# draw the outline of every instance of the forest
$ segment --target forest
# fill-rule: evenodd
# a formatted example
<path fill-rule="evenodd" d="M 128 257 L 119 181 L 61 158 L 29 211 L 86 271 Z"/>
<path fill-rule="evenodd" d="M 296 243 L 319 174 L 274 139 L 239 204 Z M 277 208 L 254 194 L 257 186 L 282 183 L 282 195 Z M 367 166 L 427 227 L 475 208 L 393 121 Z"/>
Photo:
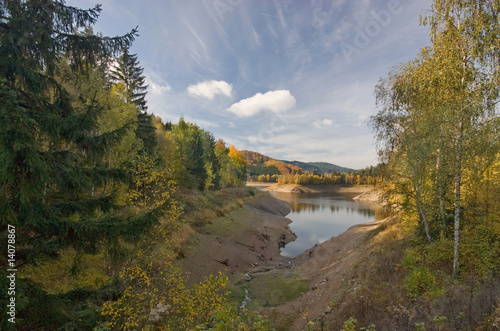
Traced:
<path fill-rule="evenodd" d="M 500 97 L 500 1 L 435 0 L 431 11 L 421 17 L 421 23 L 431 28 L 431 43 L 412 60 L 396 66 L 375 88 L 377 112 L 369 121 L 377 141 L 381 164 L 356 171 L 320 173 L 265 157 L 248 164 L 244 154 L 197 125 L 181 119 L 174 125 L 148 112 L 146 78 L 137 55 L 129 53 L 139 28 L 112 38 L 92 31 L 102 8 L 78 9 L 57 0 L 29 1 L 6 0 L 0 3 L 0 199 L 1 271 L 1 330 L 270 330 L 269 319 L 258 312 L 241 309 L 229 301 L 228 275 L 210 275 L 197 284 L 188 282 L 177 262 L 183 258 L 191 228 L 210 221 L 201 215 L 193 225 L 182 218 L 201 200 L 217 205 L 219 196 L 234 203 L 226 209 L 242 207 L 235 202 L 253 198 L 257 191 L 244 187 L 247 179 L 287 184 L 318 185 L 376 185 L 383 193 L 385 212 L 397 221 L 383 227 L 395 226 L 394 246 L 380 246 L 382 257 L 356 266 L 369 275 L 391 271 L 386 280 L 375 277 L 366 280 L 362 299 L 365 304 L 349 311 L 341 330 L 356 330 L 357 322 L 366 330 L 383 317 L 368 313 L 366 307 L 387 307 L 398 304 L 399 310 L 385 311 L 385 316 L 405 316 L 408 329 L 431 330 L 465 329 L 497 330 L 499 326 L 500 260 L 500 124 L 498 109 Z M 416 324 L 412 317 L 428 310 L 428 320 Z M 217 206 L 216 216 L 224 215 L 225 208 Z"/>
<path fill-rule="evenodd" d="M 196 125 L 180 119 L 178 124 L 165 123 L 147 111 L 145 76 L 137 56 L 128 52 L 139 31 L 135 28 L 123 36 L 109 37 L 94 33 L 91 27 L 99 17 L 101 6 L 86 10 L 64 5 L 63 1 L 5 1 L 0 4 L 0 201 L 2 249 L 1 270 L 2 288 L 2 302 L 11 302 L 10 315 L 2 308 L 2 329 L 32 330 L 39 329 L 126 329 L 156 324 L 155 319 L 148 319 L 152 308 L 178 316 L 169 322 L 174 329 L 193 327 L 213 320 L 215 312 L 227 311 L 223 317 L 236 320 L 241 318 L 227 306 L 221 290 L 227 280 L 222 276 L 207 278 L 206 282 L 187 290 L 178 269 L 173 264 L 171 235 L 180 225 L 180 206 L 173 191 L 217 190 L 244 186 L 246 178 L 246 165 L 240 152 Z M 159 245 L 163 245 L 161 268 L 151 267 L 152 256 Z M 174 302 L 158 301 L 150 307 L 153 297 L 166 297 L 169 292 L 177 291 Z M 163 282 L 162 293 L 148 286 Z"/>

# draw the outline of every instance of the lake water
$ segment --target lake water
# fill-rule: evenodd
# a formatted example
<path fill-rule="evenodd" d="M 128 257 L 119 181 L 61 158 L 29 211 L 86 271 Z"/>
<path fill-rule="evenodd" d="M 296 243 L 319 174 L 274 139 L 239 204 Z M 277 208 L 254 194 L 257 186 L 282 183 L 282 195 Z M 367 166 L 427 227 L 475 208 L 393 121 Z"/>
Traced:
<path fill-rule="evenodd" d="M 313 194 L 301 193 L 292 193 L 270 192 L 272 196 L 289 203 L 292 207 L 292 212 L 286 216 L 293 221 L 289 226 L 292 231 L 297 235 L 297 239 L 293 242 L 287 244 L 282 250 L 282 255 L 289 256 L 295 256 L 318 244 L 344 232 L 353 225 L 375 221 L 375 210 L 373 206 L 365 203 L 356 201 L 352 199 L 357 194 L 325 193 L 317 193 Z"/>

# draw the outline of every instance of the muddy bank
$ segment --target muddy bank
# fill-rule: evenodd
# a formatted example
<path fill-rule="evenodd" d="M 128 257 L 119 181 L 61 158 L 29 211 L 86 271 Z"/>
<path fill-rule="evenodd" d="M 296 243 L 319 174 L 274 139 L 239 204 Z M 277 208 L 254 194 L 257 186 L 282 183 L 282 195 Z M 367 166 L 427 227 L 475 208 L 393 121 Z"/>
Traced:
<path fill-rule="evenodd" d="M 183 270 L 188 273 L 190 282 L 198 282 L 208 275 L 221 272 L 229 276 L 239 273 L 243 273 L 260 266 L 268 266 L 273 268 L 288 263 L 286 258 L 280 256 L 280 247 L 297 238 L 289 228 L 290 220 L 284 216 L 290 212 L 290 206 L 284 202 L 270 196 L 262 196 L 246 202 L 243 207 L 228 214 L 210 221 L 207 225 L 196 229 L 196 232 L 190 240 L 188 249 L 183 260 Z"/>

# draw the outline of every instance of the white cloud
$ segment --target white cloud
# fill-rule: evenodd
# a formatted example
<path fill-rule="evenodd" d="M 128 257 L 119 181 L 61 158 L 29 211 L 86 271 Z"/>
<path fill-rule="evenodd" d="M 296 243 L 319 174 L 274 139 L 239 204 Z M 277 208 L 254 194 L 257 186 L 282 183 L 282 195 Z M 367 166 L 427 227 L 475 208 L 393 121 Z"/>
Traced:
<path fill-rule="evenodd" d="M 151 94 L 159 96 L 163 94 L 165 92 L 167 92 L 171 90 L 171 87 L 167 84 L 158 84 L 151 81 L 147 81 Z"/>
<path fill-rule="evenodd" d="M 295 99 L 288 90 L 267 91 L 266 94 L 258 93 L 251 97 L 242 100 L 230 106 L 227 110 L 234 113 L 239 116 L 244 117 L 252 116 L 262 111 L 270 111 L 276 113 L 283 113 L 294 107 L 296 103 Z"/>
<path fill-rule="evenodd" d="M 334 121 L 330 119 L 324 118 L 326 119 L 320 120 L 316 120 L 313 122 L 313 126 L 317 128 L 322 128 L 326 127 L 331 126 L 334 124 Z"/>
<path fill-rule="evenodd" d="M 210 81 L 206 81 L 193 85 L 188 86 L 187 91 L 190 96 L 197 97 L 201 97 L 206 98 L 212 101 L 216 95 L 223 95 L 231 97 L 232 93 L 232 86 L 224 81 L 218 81 L 212 80 Z"/>

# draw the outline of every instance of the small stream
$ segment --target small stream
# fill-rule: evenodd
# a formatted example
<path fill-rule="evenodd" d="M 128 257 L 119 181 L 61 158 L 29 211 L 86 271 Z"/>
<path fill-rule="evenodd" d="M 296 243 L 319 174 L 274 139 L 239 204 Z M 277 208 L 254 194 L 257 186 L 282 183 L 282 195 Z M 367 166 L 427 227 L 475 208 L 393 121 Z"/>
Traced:
<path fill-rule="evenodd" d="M 244 288 L 245 292 L 245 296 L 241 303 L 240 307 L 243 309 L 246 308 L 247 305 L 251 300 L 248 289 L 245 286 Z M 252 279 L 252 277 L 248 274 L 250 273 L 246 273 L 245 275 L 248 281 L 242 284 L 238 286 L 241 287 L 242 287 L 248 284 Z"/>

